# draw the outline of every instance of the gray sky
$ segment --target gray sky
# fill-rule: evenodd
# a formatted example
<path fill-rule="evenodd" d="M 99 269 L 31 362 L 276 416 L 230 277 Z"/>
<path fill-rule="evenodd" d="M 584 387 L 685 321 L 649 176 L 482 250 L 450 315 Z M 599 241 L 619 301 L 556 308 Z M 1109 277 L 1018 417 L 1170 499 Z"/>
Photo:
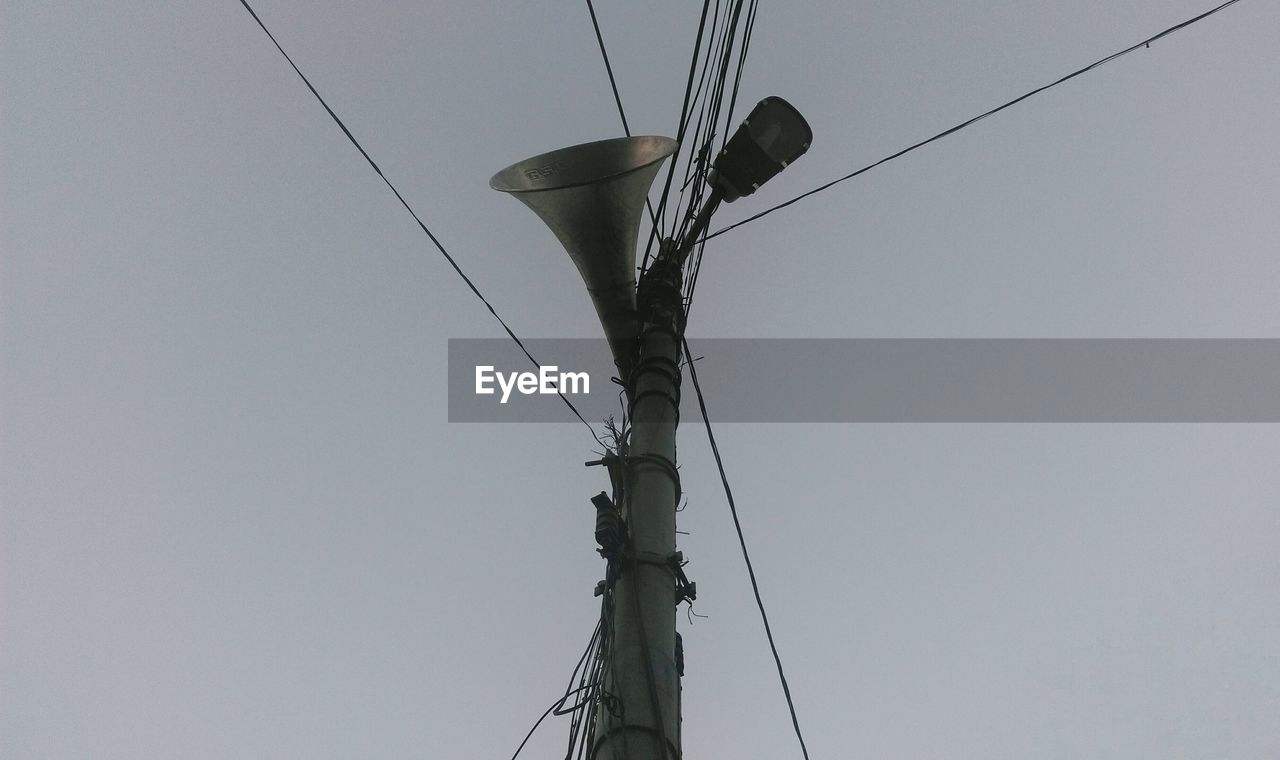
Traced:
<path fill-rule="evenodd" d="M 445 382 L 446 339 L 502 334 L 237 3 L 7 2 L 0 10 L 0 757 L 11 758 L 507 758 L 532 722 L 561 691 L 595 621 L 591 496 L 605 486 L 582 425 L 448 425 Z M 1273 758 L 1280 754 L 1280 476 L 1276 425 L 737 425 L 717 431 L 811 754 L 815 758 Z M 1280 215 L 1276 215 L 1280 4 L 1247 0 L 1205 22 L 819 196 L 717 239 L 708 247 L 689 334 L 696 337 L 1280 337 Z M 579 278 L 551 234 L 521 205 L 486 187 L 493 171 L 536 152 L 622 134 L 583 3 L 259 1 L 260 15 L 515 330 L 531 337 L 594 337 L 598 328 Z M 786 96 L 814 126 L 813 150 L 756 195 L 721 210 L 717 227 L 839 176 L 1208 8 L 1205 0 L 974 3 L 762 3 L 740 97 Z M 685 624 L 684 738 L 687 757 L 799 757 L 704 437 L 689 413 L 682 428 L 683 548 L 707 618 Z M 633 131 L 672 135 L 697 18 L 694 3 L 597 3 Z M 525 756 L 554 758 L 566 726 L 545 726 Z"/>

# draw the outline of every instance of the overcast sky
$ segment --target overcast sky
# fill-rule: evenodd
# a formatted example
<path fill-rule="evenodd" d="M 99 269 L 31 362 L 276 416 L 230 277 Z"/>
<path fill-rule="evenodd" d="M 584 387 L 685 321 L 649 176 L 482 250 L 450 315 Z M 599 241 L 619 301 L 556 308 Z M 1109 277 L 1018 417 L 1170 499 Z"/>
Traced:
<path fill-rule="evenodd" d="M 597 617 L 590 496 L 607 486 L 582 424 L 448 424 L 446 339 L 503 335 L 237 3 L 1 1 L 0 7 L 0 755 L 7 760 L 182 758 L 508 758 L 535 718 L 561 693 Z M 724 424 L 717 431 L 811 756 L 817 758 L 1274 758 L 1280 755 L 1280 429 L 1275 425 Z M 1280 337 L 1279 3 L 1246 0 L 1212 18 L 957 134 L 709 243 L 689 328 L 698 337 Z M 258 1 L 260 16 L 517 333 L 541 337 L 594 337 L 599 330 L 579 277 L 551 233 L 521 205 L 486 186 L 491 173 L 527 155 L 622 133 L 584 3 Z M 761 3 L 740 100 L 783 95 L 809 118 L 814 148 L 757 194 L 719 211 L 716 228 L 844 174 L 1209 8 L 1211 0 Z M 684 740 L 687 757 L 800 758 L 703 433 L 688 410 L 681 431 L 684 553 L 705 619 L 679 622 L 685 639 Z M 674 135 L 699 4 L 599 1 L 597 9 L 633 132 Z M 526 758 L 556 757 L 567 727 L 553 722 L 526 749 Z"/>

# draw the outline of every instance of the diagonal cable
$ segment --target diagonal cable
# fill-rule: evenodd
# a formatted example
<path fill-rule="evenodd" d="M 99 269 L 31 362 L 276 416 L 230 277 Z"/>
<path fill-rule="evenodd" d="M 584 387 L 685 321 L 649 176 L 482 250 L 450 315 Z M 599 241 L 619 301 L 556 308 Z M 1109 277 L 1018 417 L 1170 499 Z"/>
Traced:
<path fill-rule="evenodd" d="M 595 34 L 608 76 L 615 101 L 623 126 L 625 134 L 630 138 L 631 134 L 619 92 L 606 49 L 592 0 L 586 0 Z"/>
<path fill-rule="evenodd" d="M 1129 47 L 1105 57 L 1045 85 L 1039 87 L 1003 104 L 875 162 L 777 205 L 707 235 L 703 240 L 707 240 L 761 218 L 840 183 L 858 176 L 924 146 L 957 132 L 1046 90 L 1054 87 L 1137 50 L 1146 47 L 1158 40 L 1215 14 L 1234 4 L 1240 0 L 1228 0 L 1218 6 L 1173 26 Z"/>
<path fill-rule="evenodd" d="M 684 149 L 685 136 L 690 114 L 691 98 L 699 54 L 702 44 L 710 4 L 710 0 L 704 0 L 697 33 L 694 44 L 676 135 L 677 146 L 676 153 L 671 157 L 659 202 L 659 209 L 665 211 L 667 207 L 677 162 L 679 158 L 680 151 Z M 642 272 L 647 271 L 653 245 L 660 235 L 661 230 L 655 227 L 650 230 L 640 268 Z M 678 211 L 679 202 L 675 204 Z"/>
<path fill-rule="evenodd" d="M 435 236 L 373 160 L 343 122 L 290 57 L 246 0 L 239 0 L 244 7 L 290 65 L 333 120 L 395 196 L 467 286 L 484 305 L 529 360 L 536 366 L 541 366 L 506 322 Z M 591 426 L 568 398 L 558 391 L 558 395 L 580 421 L 586 425 L 599 445 L 608 449 Z"/>
<path fill-rule="evenodd" d="M 682 337 L 681 342 L 709 442 L 718 469 L 746 566 L 756 603 L 763 623 L 770 648 L 789 710 L 793 728 L 798 740 L 805 760 L 810 760 L 798 721 L 797 715 L 788 684 L 761 597 L 755 573 L 747 549 L 733 496 L 711 425 L 696 370 L 695 362 L 686 340 Z"/>
<path fill-rule="evenodd" d="M 587 4 L 596 37 L 610 83 L 613 94 L 626 136 L 630 137 L 631 133 L 619 92 L 602 35 L 592 0 L 587 0 Z M 657 217 L 647 196 L 645 200 L 654 228 L 658 226 Z"/>

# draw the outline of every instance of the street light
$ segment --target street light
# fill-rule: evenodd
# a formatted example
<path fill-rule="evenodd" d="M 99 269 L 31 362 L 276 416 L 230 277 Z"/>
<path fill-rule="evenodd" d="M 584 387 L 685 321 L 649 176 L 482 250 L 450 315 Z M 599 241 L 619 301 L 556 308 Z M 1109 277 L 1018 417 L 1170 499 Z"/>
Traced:
<path fill-rule="evenodd" d="M 808 150 L 812 139 L 812 131 L 805 119 L 791 104 L 779 97 L 769 96 L 759 102 L 726 145 L 717 158 L 709 180 L 713 187 L 721 191 L 724 201 L 729 202 L 750 194 Z"/>
<path fill-rule="evenodd" d="M 670 258 L 680 266 L 705 232 L 711 216 L 722 202 L 730 202 L 750 194 L 808 150 L 812 140 L 812 131 L 806 120 L 791 104 L 778 96 L 769 96 L 760 101 L 721 151 L 707 177 L 711 190 L 692 225 L 675 248 Z"/>

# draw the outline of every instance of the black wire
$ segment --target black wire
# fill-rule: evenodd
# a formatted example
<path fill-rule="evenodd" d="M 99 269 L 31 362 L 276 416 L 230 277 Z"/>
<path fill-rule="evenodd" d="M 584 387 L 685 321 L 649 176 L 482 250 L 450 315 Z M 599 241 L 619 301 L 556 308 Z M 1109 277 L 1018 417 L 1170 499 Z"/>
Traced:
<path fill-rule="evenodd" d="M 709 0 L 705 0 L 698 33 L 690 62 L 690 76 L 686 83 L 685 99 L 678 133 L 682 146 L 687 142 L 683 137 L 696 112 L 697 120 L 690 146 L 699 146 L 697 151 L 690 149 L 686 154 L 685 178 L 681 185 L 675 208 L 680 210 L 685 200 L 685 194 L 692 180 L 696 180 L 683 214 L 675 213 L 672 227 L 666 238 L 681 241 L 700 204 L 704 189 L 702 181 L 709 166 L 709 153 L 719 106 L 719 97 L 723 90 L 725 49 L 732 32 L 731 17 L 725 13 L 723 29 L 719 27 L 721 16 L 720 0 L 716 0 L 716 4 L 712 15 L 710 36 L 704 50 L 701 44 L 706 26 L 706 17 L 710 5 Z M 676 166 L 674 157 L 668 173 L 660 208 L 666 207 Z M 641 271 L 647 270 L 657 230 L 654 230 L 647 243 Z M 690 93 L 695 77 L 699 84 L 690 98 Z M 703 59 L 700 72 L 697 65 L 700 55 Z M 716 67 L 710 63 L 714 60 L 722 65 Z M 714 78 L 717 84 L 708 86 Z"/>
<path fill-rule="evenodd" d="M 679 153 L 684 147 L 684 137 L 690 115 L 691 93 L 698 59 L 698 55 L 702 42 L 710 0 L 704 0 L 703 6 L 690 64 L 676 137 L 677 144 L 677 153 L 671 157 L 663 190 L 659 204 L 659 209 L 665 211 Z M 641 271 L 647 269 L 652 248 L 660 230 L 656 226 L 651 228 L 641 265 Z"/>
<path fill-rule="evenodd" d="M 683 243 L 690 232 L 694 208 L 701 204 L 706 193 L 705 181 L 714 160 L 711 155 L 716 134 L 714 129 L 723 101 L 723 94 L 728 75 L 728 65 L 732 50 L 732 39 L 731 32 L 736 26 L 742 3 L 738 2 L 735 12 L 726 30 L 718 56 L 723 52 L 716 89 L 714 109 L 708 120 L 708 130 L 704 137 L 703 150 L 707 159 L 698 169 L 697 188 L 692 195 L 689 210 L 680 229 L 680 239 Z M 699 242 L 688 261 L 688 274 L 683 285 L 686 320 L 688 314 L 701 265 L 705 242 Z M 747 30 L 740 46 L 739 61 L 729 108 L 731 113 L 736 98 L 745 56 L 745 47 L 754 9 L 754 4 L 748 12 Z M 731 116 L 726 116 L 724 131 L 727 135 Z M 725 142 L 722 138 L 722 147 Z"/>
<path fill-rule="evenodd" d="M 682 345 L 712 452 L 718 469 L 751 583 L 752 588 L 788 707 L 793 727 L 800 744 L 805 760 L 808 760 L 807 748 L 802 735 L 793 701 L 763 603 L 738 516 L 736 506 L 710 422 L 696 370 L 696 366 L 686 339 L 682 338 Z"/>
<path fill-rule="evenodd" d="M 592 652 L 597 646 L 603 632 L 603 618 L 597 622 L 587 648 L 572 671 L 566 691 L 572 688 L 572 684 L 582 667 L 588 660 Z"/>
<path fill-rule="evenodd" d="M 759 0 L 753 0 L 748 10 L 742 39 L 739 46 L 739 58 L 735 75 L 734 83 L 725 120 L 725 129 L 722 139 L 722 145 L 727 144 L 732 126 L 733 114 L 736 104 L 740 84 L 751 37 L 753 32 L 755 19 Z"/>
<path fill-rule="evenodd" d="M 649 645 L 640 598 L 640 591 L 638 575 L 638 565 L 633 561 L 633 566 L 627 574 L 631 576 L 633 610 L 642 653 L 642 659 L 645 670 L 647 690 L 654 719 L 657 723 L 657 734 L 662 744 L 661 751 L 664 758 L 668 755 L 668 743 L 672 740 L 666 733 L 667 727 L 656 688 L 656 674 Z"/>
<path fill-rule="evenodd" d="M 545 718 L 562 707 L 569 697 L 581 690 L 575 689 L 564 695 L 555 702 L 539 717 L 518 747 L 511 759 L 516 760 L 519 754 Z"/>
<path fill-rule="evenodd" d="M 723 97 L 728 78 L 730 61 L 734 46 L 734 41 L 745 0 L 737 0 L 733 6 L 732 14 L 728 18 L 724 37 L 722 41 L 722 54 L 718 66 L 718 79 L 713 101 L 715 116 L 710 120 L 713 125 L 718 119 L 723 106 Z M 727 120 L 724 132 L 728 132 L 728 125 Z M 727 141 L 728 134 L 721 135 Z"/>
<path fill-rule="evenodd" d="M 676 239 L 683 239 L 686 230 L 693 217 L 705 191 L 704 180 L 714 158 L 712 143 L 715 133 L 716 112 L 723 72 L 714 62 L 721 62 L 729 33 L 729 16 L 727 11 L 723 19 L 725 25 L 719 36 L 718 41 L 708 44 L 698 91 L 700 97 L 697 122 L 694 130 L 697 152 L 689 154 L 687 176 L 682 190 L 691 186 L 689 203 L 677 229 L 671 236 Z M 713 30 L 720 19 L 721 3 L 717 0 L 713 22 Z"/>
<path fill-rule="evenodd" d="M 608 76 L 617 107 L 623 126 L 625 134 L 629 137 L 631 134 L 616 82 L 607 53 L 592 0 L 586 0 L 595 34 Z"/>
<path fill-rule="evenodd" d="M 600 683 L 605 684 L 612 684 L 617 683 L 617 677 L 614 659 L 613 643 L 615 638 L 614 619 L 614 610 L 615 598 L 612 588 L 607 588 L 602 600 L 602 618 L 604 622 L 604 647 L 600 661 Z M 618 699 L 613 703 L 620 710 L 615 714 L 612 705 L 606 705 L 606 709 L 620 718 L 621 723 L 626 724 L 625 705 Z M 627 731 L 621 732 L 623 749 L 622 756 L 624 760 L 628 760 L 630 756 L 630 744 Z M 590 738 L 594 741 L 594 722 Z"/>
<path fill-rule="evenodd" d="M 698 242 L 690 264 L 688 277 L 686 279 L 686 287 L 684 297 L 684 316 L 687 321 L 691 308 L 693 295 L 700 273 L 706 242 L 705 238 Z"/>
<path fill-rule="evenodd" d="M 516 758 L 540 725 L 549 716 L 571 715 L 570 737 L 566 760 L 571 757 L 576 744 L 580 749 L 589 743 L 593 734 L 592 724 L 595 716 L 595 708 L 604 685 L 603 664 L 610 648 L 612 620 L 612 594 L 607 592 L 601 602 L 601 613 L 586 648 L 572 671 L 565 693 L 540 716 L 512 756 L 512 760 Z M 588 726 L 586 741 L 579 743 L 580 729 L 584 724 Z M 565 703 L 573 695 L 580 695 L 572 706 L 565 707 Z M 573 687 L 575 679 L 579 682 L 577 688 Z"/>
<path fill-rule="evenodd" d="M 691 149 L 686 155 L 686 164 L 693 162 L 709 148 L 708 144 L 714 132 L 711 126 L 718 117 L 720 100 L 725 74 L 724 50 L 732 35 L 731 16 L 726 12 L 717 43 L 717 25 L 720 18 L 720 2 L 717 0 L 711 26 L 711 37 L 708 42 L 701 72 L 698 76 L 699 82 L 698 92 L 702 94 L 700 107 L 695 104 L 698 98 L 694 97 L 695 109 L 699 112 L 698 123 L 691 146 L 702 146 L 696 152 Z M 676 222 L 667 237 L 677 240 L 681 235 L 676 231 L 685 228 L 697 205 L 702 188 L 700 182 L 684 214 L 676 213 L 674 217 Z M 647 271 L 653 244 L 656 239 L 656 231 L 651 236 L 646 246 L 642 269 Z M 687 117 L 681 120 L 681 144 L 687 143 L 683 136 L 693 112 L 688 110 Z M 665 205 L 674 171 L 674 159 L 669 171 L 663 200 Z M 699 50 L 696 46 L 690 64 L 696 63 Z M 690 184 L 686 181 L 681 188 L 680 202 L 684 200 L 683 191 Z M 704 85 L 713 80 L 718 82 L 704 91 Z M 704 1 L 703 22 L 708 7 Z M 698 39 L 702 38 L 703 25 L 700 21 L 700 33 Z M 704 118 L 707 125 L 707 132 L 703 130 Z M 687 82 L 686 95 L 689 90 Z"/>
<path fill-rule="evenodd" d="M 588 647 L 571 675 L 568 689 L 572 688 L 574 680 L 581 669 L 581 676 L 578 680 L 579 688 L 588 690 L 586 696 L 579 699 L 575 705 L 567 711 L 557 711 L 557 716 L 568 712 L 571 716 L 567 747 L 565 758 L 571 760 L 575 747 L 578 743 L 582 726 L 594 702 L 596 682 L 591 678 L 596 661 L 592 660 L 587 669 L 581 668 L 599 648 L 602 637 L 603 617 L 597 623 Z"/>
<path fill-rule="evenodd" d="M 246 0 L 239 0 L 244 7 L 290 65 L 333 120 L 395 196 L 467 286 L 484 305 L 529 360 L 536 366 L 541 366 L 510 327 L 427 226 L 377 165 L 343 122 L 290 57 Z M 587 426 L 597 443 L 604 445 L 592 426 L 586 420 L 570 400 L 562 392 L 556 391 L 561 399 L 582 423 Z"/>
<path fill-rule="evenodd" d="M 1066 82 L 1089 71 L 1151 44 L 1164 37 L 1202 20 L 1240 1 L 1228 0 L 1221 4 L 1192 18 L 1170 27 L 1159 33 L 1118 52 L 1114 53 L 1043 86 L 1039 87 L 1001 105 L 855 171 L 754 215 L 709 234 L 703 240 L 708 240 L 779 210 L 842 182 L 853 178 L 881 165 L 935 141 L 959 131 L 987 117 L 995 114 L 1039 93 Z"/>
<path fill-rule="evenodd" d="M 598 45 L 604 62 L 613 94 L 626 136 L 630 137 L 631 133 L 614 75 L 603 39 L 592 0 L 586 0 Z M 649 212 L 652 224 L 657 228 L 658 220 L 651 203 L 646 196 L 645 202 Z"/>
<path fill-rule="evenodd" d="M 726 9 L 723 28 L 715 50 L 713 72 L 708 80 L 709 86 L 699 118 L 698 138 L 699 154 L 703 159 L 695 168 L 694 187 L 690 195 L 689 205 L 674 238 L 683 241 L 706 192 L 705 181 L 713 162 L 713 143 L 723 104 L 724 91 L 728 76 L 728 68 L 733 46 L 733 39 L 743 0 L 738 0 L 731 13 Z"/>
<path fill-rule="evenodd" d="M 606 591 L 601 602 L 600 634 L 594 659 L 592 663 L 587 682 L 596 685 L 582 719 L 586 726 L 586 732 L 582 740 L 578 745 L 578 760 L 584 757 L 587 750 L 594 744 L 595 728 L 600 701 L 600 697 L 604 691 L 605 673 L 604 669 L 610 650 L 611 637 L 608 632 L 611 613 L 612 591 Z M 572 741 L 569 748 L 572 754 Z"/>
<path fill-rule="evenodd" d="M 722 147 L 727 144 L 746 59 L 749 49 L 758 8 L 758 0 L 753 0 L 747 10 L 741 41 L 738 46 L 739 52 L 732 90 L 724 123 L 724 133 L 721 141 Z M 705 243 L 704 239 L 698 242 L 688 263 L 688 274 L 684 283 L 684 307 L 686 320 L 690 311 L 700 272 Z M 706 136 L 704 151 L 707 155 L 707 161 L 699 168 L 698 189 L 693 195 L 689 211 L 702 202 L 706 190 L 704 182 L 711 165 L 710 151 L 716 135 L 712 132 Z M 732 49 L 725 47 L 719 86 L 721 100 L 728 73 L 727 68 Z M 688 226 L 692 218 L 691 212 L 686 217 L 680 229 L 680 240 L 685 241 L 687 234 L 702 234 L 691 230 Z M 733 21 L 736 26 L 737 18 L 736 13 Z M 736 12 L 742 8 L 740 1 Z"/>
<path fill-rule="evenodd" d="M 587 695 L 575 704 L 572 713 L 565 757 L 568 760 L 572 757 L 575 747 L 579 744 L 580 737 L 584 736 L 581 731 L 591 713 L 598 696 L 600 684 L 596 678 L 599 653 L 604 642 L 603 629 L 603 612 L 597 624 L 592 641 L 579 666 L 585 663 L 590 658 L 590 665 L 583 670 L 579 682 L 579 688 L 587 689 Z"/>
<path fill-rule="evenodd" d="M 697 111 L 697 123 L 694 130 L 695 139 L 703 136 L 703 122 L 706 112 L 708 100 L 707 96 L 711 88 L 709 84 L 713 69 L 712 60 L 719 60 L 717 52 L 719 45 L 715 39 L 721 22 L 721 0 L 716 0 L 711 19 L 710 36 L 706 45 L 697 79 L 698 84 L 692 100 L 693 108 L 688 114 L 685 122 L 682 126 L 687 127 L 689 121 L 693 119 L 693 110 Z M 687 171 L 693 169 L 696 165 L 694 160 L 696 156 L 691 151 L 687 161 Z M 695 49 L 691 64 L 696 63 L 699 50 Z M 686 172 L 686 184 L 689 177 Z M 703 146 L 699 142 L 699 150 Z"/>

